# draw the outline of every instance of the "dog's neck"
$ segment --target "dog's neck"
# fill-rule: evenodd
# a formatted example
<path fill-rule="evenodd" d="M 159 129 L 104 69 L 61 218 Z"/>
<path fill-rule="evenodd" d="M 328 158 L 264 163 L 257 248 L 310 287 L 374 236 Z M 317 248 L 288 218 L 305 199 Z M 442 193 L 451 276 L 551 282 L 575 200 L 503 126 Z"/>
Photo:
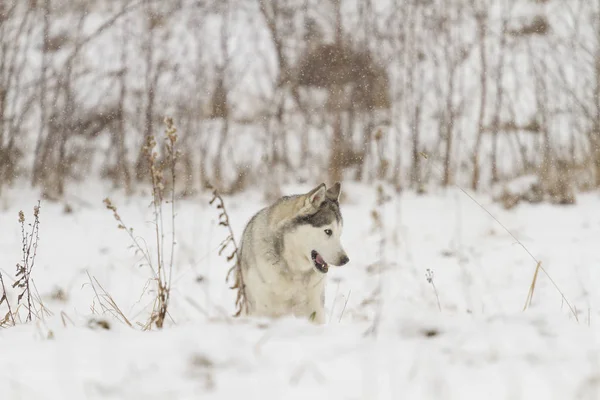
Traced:
<path fill-rule="evenodd" d="M 313 266 L 312 260 L 307 256 L 298 251 L 294 251 L 292 246 L 288 246 L 284 248 L 282 256 L 279 260 L 280 269 L 282 277 L 291 281 L 301 281 L 307 284 L 317 281 L 325 277 L 325 275 L 317 271 Z"/>

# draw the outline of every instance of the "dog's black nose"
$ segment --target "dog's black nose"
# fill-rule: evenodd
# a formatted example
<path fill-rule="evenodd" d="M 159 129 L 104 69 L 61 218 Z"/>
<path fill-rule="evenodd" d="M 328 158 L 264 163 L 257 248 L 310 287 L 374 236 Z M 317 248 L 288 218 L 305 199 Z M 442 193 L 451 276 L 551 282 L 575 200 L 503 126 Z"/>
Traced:
<path fill-rule="evenodd" d="M 342 266 L 348 263 L 349 261 L 349 260 L 348 256 L 344 255 L 340 260 L 340 265 L 342 265 Z"/>

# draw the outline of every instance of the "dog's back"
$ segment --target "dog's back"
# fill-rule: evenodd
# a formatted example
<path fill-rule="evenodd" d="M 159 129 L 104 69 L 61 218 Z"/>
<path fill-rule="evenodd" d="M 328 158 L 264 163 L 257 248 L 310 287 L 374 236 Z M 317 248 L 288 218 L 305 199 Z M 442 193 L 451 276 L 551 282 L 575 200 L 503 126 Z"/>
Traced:
<path fill-rule="evenodd" d="M 287 286 L 279 273 L 282 256 L 283 238 L 279 222 L 285 220 L 285 216 L 293 216 L 294 203 L 298 200 L 299 196 L 287 196 L 280 199 L 271 206 L 263 208 L 252 217 L 244 229 L 240 246 L 240 256 L 241 268 L 246 280 L 245 294 L 248 304 L 248 315 L 279 316 L 283 313 L 275 303 L 281 303 L 280 297 L 288 290 Z"/>

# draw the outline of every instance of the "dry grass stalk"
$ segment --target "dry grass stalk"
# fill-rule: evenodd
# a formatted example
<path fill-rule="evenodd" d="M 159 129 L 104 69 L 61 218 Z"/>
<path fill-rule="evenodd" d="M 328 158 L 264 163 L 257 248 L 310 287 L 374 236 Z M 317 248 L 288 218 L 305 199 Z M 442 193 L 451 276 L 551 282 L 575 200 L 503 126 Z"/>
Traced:
<path fill-rule="evenodd" d="M 342 319 L 346 309 L 351 293 L 351 290 L 349 290 L 349 292 L 347 296 L 345 301 L 344 306 L 340 315 L 339 318 L 338 322 L 340 323 Z"/>
<path fill-rule="evenodd" d="M 121 310 L 114 299 L 103 287 L 94 276 L 93 281 L 92 278 L 86 270 L 86 272 L 90 283 L 103 313 L 109 313 L 114 317 L 118 319 L 122 319 L 129 327 L 133 327 L 132 323 L 129 320 Z M 96 285 L 100 288 L 101 293 L 98 292 Z M 63 322 L 64 324 L 64 317 Z"/>
<path fill-rule="evenodd" d="M 437 289 L 434 282 L 434 271 L 428 268 L 426 271 L 426 278 L 428 282 L 432 285 L 436 298 L 439 311 L 441 312 L 441 306 L 438 294 Z"/>
<path fill-rule="evenodd" d="M 39 307 L 39 313 L 36 307 L 33 308 L 33 312 L 34 312 L 37 319 L 43 320 L 45 316 L 49 317 L 53 315 L 53 314 L 45 305 L 41 296 L 33 279 L 31 279 L 31 285 L 33 288 L 32 297 L 33 303 L 37 304 L 37 307 Z"/>
<path fill-rule="evenodd" d="M 61 320 L 63 324 L 63 327 L 67 328 L 67 319 L 71 324 L 72 326 L 76 326 L 72 319 L 63 311 L 62 310 L 60 314 L 61 316 Z"/>
<path fill-rule="evenodd" d="M 164 254 L 164 229 L 163 214 L 164 192 L 165 184 L 163 172 L 163 165 L 157 162 L 157 153 L 153 151 L 156 143 L 152 143 L 154 139 L 150 136 L 149 145 L 145 150 L 150 165 L 154 199 L 153 200 L 155 219 L 155 226 L 157 253 L 158 291 L 154 310 L 150 323 L 154 322 L 159 329 L 163 327 L 167 312 L 170 295 L 171 281 L 174 257 L 175 235 L 175 229 L 174 225 L 175 215 L 175 168 L 176 152 L 174 147 L 177 140 L 176 129 L 171 118 L 165 118 L 166 129 L 166 148 L 168 155 L 168 161 L 171 171 L 171 213 L 172 231 L 171 252 L 169 265 L 165 265 Z"/>
<path fill-rule="evenodd" d="M 531 304 L 531 300 L 532 302 L 535 287 L 537 280 L 539 269 L 540 271 L 541 262 L 538 262 L 535 270 L 531 284 L 529 290 L 523 310 L 524 312 Z"/>
<path fill-rule="evenodd" d="M 248 304 L 245 292 L 245 285 L 239 257 L 239 249 L 236 242 L 234 234 L 229 222 L 229 216 L 226 210 L 223 198 L 221 196 L 217 190 L 211 187 L 213 191 L 213 197 L 209 203 L 211 205 L 216 202 L 216 208 L 220 210 L 219 219 L 219 225 L 227 228 L 230 234 L 221 242 L 219 250 L 219 256 L 231 245 L 233 249 L 232 253 L 227 258 L 228 263 L 233 261 L 233 265 L 229 270 L 226 276 L 226 282 L 228 282 L 233 272 L 234 284 L 229 288 L 237 291 L 236 302 L 235 300 L 236 310 L 235 317 L 241 316 L 242 312 L 248 311 Z"/>
<path fill-rule="evenodd" d="M 22 289 L 21 293 L 17 296 L 17 304 L 21 304 L 24 296 L 26 300 L 27 315 L 26 320 L 28 322 L 32 320 L 32 315 L 34 312 L 32 302 L 31 279 L 31 272 L 34 267 L 39 239 L 39 223 L 40 203 L 39 200 L 33 211 L 34 219 L 33 224 L 28 224 L 31 228 L 31 232 L 26 232 L 25 225 L 25 216 L 22 210 L 19 213 L 19 222 L 21 226 L 22 244 L 22 258 L 21 263 L 17 263 L 17 270 L 16 274 L 17 280 L 13 283 L 12 287 Z"/>
<path fill-rule="evenodd" d="M 31 273 L 35 265 L 35 262 L 39 240 L 40 212 L 40 201 L 33 209 L 34 223 L 28 224 L 30 231 L 25 230 L 26 221 L 24 211 L 19 211 L 18 216 L 18 220 L 21 227 L 21 245 L 22 259 L 16 266 L 16 279 L 10 288 L 14 289 L 16 288 L 21 291 L 17 296 L 17 307 L 13 309 L 8 298 L 8 295 L 2 274 L 0 272 L 0 287 L 1 291 L 0 304 L 6 303 L 8 311 L 0 322 L 0 327 L 4 327 L 9 325 L 16 326 L 17 319 L 21 322 L 19 310 L 24 307 L 27 311 L 25 319 L 26 323 L 32 321 L 34 316 L 38 319 L 45 314 L 51 316 L 51 312 L 44 306 L 40 296 L 31 277 Z M 36 301 L 39 305 L 41 314 L 36 311 L 35 306 Z"/>
<path fill-rule="evenodd" d="M 2 295 L 0 298 L 0 305 L 2 305 L 5 301 L 7 305 L 8 311 L 4 318 L 0 322 L 0 327 L 5 327 L 9 322 L 12 322 L 12 326 L 16 325 L 13 312 L 10 303 L 7 296 L 7 292 L 5 286 L 3 278 L 2 273 L 0 273 L 0 287 L 2 290 Z"/>
<path fill-rule="evenodd" d="M 143 254 L 145 260 L 150 267 L 157 284 L 157 293 L 149 321 L 144 325 L 144 329 L 149 329 L 154 325 L 160 329 L 164 326 L 164 322 L 168 313 L 168 306 L 170 298 L 172 273 L 174 263 L 175 243 L 175 199 L 176 163 L 179 153 L 175 148 L 178 137 L 176 128 L 172 119 L 167 117 L 164 121 L 166 126 L 165 142 L 166 161 L 160 161 L 156 149 L 157 143 L 153 136 L 148 136 L 143 148 L 150 174 L 153 197 L 152 204 L 154 211 L 155 241 L 156 247 L 156 267 L 153 266 L 152 257 L 149 252 L 133 234 L 133 230 L 126 225 L 109 198 L 104 199 L 105 207 L 112 211 L 115 218 L 119 223 L 118 228 L 126 230 L 136 249 Z M 163 212 L 163 205 L 169 202 L 171 203 L 171 226 L 172 232 L 170 258 L 165 262 L 165 234 Z M 165 188 L 166 184 L 164 174 L 165 165 L 169 168 L 171 184 L 169 190 L 170 199 L 165 199 Z"/>

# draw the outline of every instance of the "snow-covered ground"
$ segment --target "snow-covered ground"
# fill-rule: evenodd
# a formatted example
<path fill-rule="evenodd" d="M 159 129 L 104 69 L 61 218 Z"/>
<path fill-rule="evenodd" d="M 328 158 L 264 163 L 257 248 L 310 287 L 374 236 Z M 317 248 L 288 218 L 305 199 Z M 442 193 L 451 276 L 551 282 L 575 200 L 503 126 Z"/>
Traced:
<path fill-rule="evenodd" d="M 575 206 L 521 205 L 507 212 L 483 196 L 474 197 L 526 246 L 531 255 L 473 200 L 458 190 L 437 191 L 424 196 L 387 190 L 390 200 L 378 208 L 373 187 L 348 184 L 343 187 L 345 228 L 342 239 L 351 261 L 346 267 L 330 269 L 326 303 L 329 323 L 322 327 L 289 318 L 277 321 L 232 319 L 234 294 L 225 283 L 227 261 L 216 252 L 227 231 L 217 225 L 217 211 L 209 205 L 210 192 L 177 204 L 177 246 L 170 317 L 163 331 L 142 331 L 136 323 L 146 323 L 152 298 L 149 270 L 130 246 L 130 242 L 101 201 L 110 191 L 92 182 L 67 190 L 72 213 L 64 213 L 64 203 L 42 202 L 40 242 L 33 278 L 46 307 L 53 313 L 36 322 L 0 330 L 0 399 L 228 399 L 233 398 L 294 399 L 600 399 L 600 251 L 600 197 L 597 192 L 579 195 Z M 18 210 L 23 209 L 29 219 L 37 194 L 15 188 L 0 200 L 0 269 L 10 285 L 20 258 Z M 109 194 L 126 223 L 152 247 L 152 213 L 147 195 L 127 198 L 120 193 Z M 260 193 L 251 192 L 225 199 L 237 237 L 250 217 L 265 204 Z M 133 329 L 109 314 L 102 314 L 89 277 L 95 278 L 134 325 Z M 547 275 L 540 271 L 531 306 L 522 311 L 536 266 L 536 257 L 577 313 L 578 322 Z M 375 207 L 383 217 L 385 233 L 375 229 L 371 213 Z M 308 190 L 310 186 L 285 186 L 285 194 Z M 109 330 L 94 325 L 91 320 L 106 320 Z M 426 278 L 427 269 L 433 270 L 433 286 Z M 17 294 L 10 292 L 13 305 Z"/>

